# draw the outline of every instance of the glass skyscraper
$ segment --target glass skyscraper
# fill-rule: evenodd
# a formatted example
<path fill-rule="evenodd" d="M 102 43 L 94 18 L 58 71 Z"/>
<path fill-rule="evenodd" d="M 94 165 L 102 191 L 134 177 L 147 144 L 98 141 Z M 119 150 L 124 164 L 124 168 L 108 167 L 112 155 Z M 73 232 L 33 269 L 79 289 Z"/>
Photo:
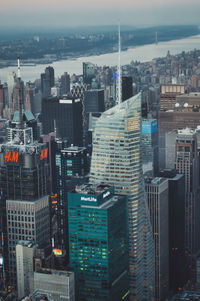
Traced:
<path fill-rule="evenodd" d="M 131 295 L 130 300 L 152 300 L 154 296 L 154 244 L 152 230 L 147 202 L 145 193 L 144 182 L 142 173 L 141 146 L 141 93 L 104 112 L 97 121 L 93 136 L 93 149 L 91 165 L 91 173 L 90 182 L 95 184 L 102 183 L 111 185 L 115 187 L 115 193 L 128 196 L 128 217 L 129 239 L 129 265 L 130 291 Z"/>

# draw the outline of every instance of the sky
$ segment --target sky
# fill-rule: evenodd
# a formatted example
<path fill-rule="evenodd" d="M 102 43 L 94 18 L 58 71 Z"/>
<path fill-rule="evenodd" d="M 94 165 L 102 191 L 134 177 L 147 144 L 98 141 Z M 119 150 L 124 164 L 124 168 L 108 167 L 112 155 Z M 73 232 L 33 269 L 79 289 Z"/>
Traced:
<path fill-rule="evenodd" d="M 199 16 L 200 12 L 200 0 L 115 0 L 5 0 L 0 0 L 0 28 L 14 27 L 16 28 L 22 26 L 29 27 L 34 26 L 38 27 L 83 26 L 106 25 L 112 25 L 117 23 L 120 18 L 121 24 L 133 25 L 140 27 L 159 25 L 180 24 L 196 24 L 200 25 L 200 20 Z"/>

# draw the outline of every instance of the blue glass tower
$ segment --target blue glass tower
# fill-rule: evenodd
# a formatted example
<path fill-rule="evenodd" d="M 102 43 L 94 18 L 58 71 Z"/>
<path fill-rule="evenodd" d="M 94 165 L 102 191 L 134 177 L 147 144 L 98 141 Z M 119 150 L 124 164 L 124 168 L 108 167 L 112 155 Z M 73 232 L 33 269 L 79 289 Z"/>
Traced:
<path fill-rule="evenodd" d="M 98 301 L 102 300 L 113 301 L 127 300 L 129 294 L 128 285 L 128 260 L 127 227 L 127 202 L 126 197 L 114 195 L 114 188 L 102 185 L 96 186 L 88 185 L 77 186 L 72 193 L 68 193 L 68 211 L 69 233 L 69 243 L 70 265 L 74 270 L 76 279 L 76 300 L 81 301 L 86 301 L 93 300 Z"/>

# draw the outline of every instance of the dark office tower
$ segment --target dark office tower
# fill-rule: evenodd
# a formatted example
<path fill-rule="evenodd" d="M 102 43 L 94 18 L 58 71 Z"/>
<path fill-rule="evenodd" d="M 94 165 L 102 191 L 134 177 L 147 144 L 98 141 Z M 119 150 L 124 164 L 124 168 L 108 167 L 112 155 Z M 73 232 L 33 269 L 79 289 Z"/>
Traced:
<path fill-rule="evenodd" d="M 153 119 L 142 119 L 142 134 L 141 139 L 142 159 L 142 163 L 143 173 L 144 175 L 153 176 L 158 172 L 158 133 L 157 120 Z"/>
<path fill-rule="evenodd" d="M 125 196 L 121 196 L 115 195 L 112 187 L 101 185 L 97 186 L 89 185 L 76 186 L 74 191 L 68 194 L 69 233 L 70 265 L 74 270 L 76 283 L 76 301 L 83 301 L 92 300 L 99 301 L 101 300 L 114 301 L 128 300 L 129 295 L 128 284 L 128 268 L 127 227 L 127 201 Z"/>
<path fill-rule="evenodd" d="M 176 170 L 167 169 L 159 172 L 158 176 L 169 179 L 168 180 L 169 209 L 169 289 L 175 293 L 179 288 L 183 288 L 186 283 L 188 279 L 188 271 L 185 253 L 185 178 L 183 174 L 177 174 Z"/>
<path fill-rule="evenodd" d="M 165 168 L 166 164 L 165 160 L 166 154 L 166 133 L 170 132 L 170 131 L 182 129 L 188 127 L 194 129 L 199 125 L 200 115 L 200 93 L 188 93 L 190 94 L 176 95 L 176 102 L 173 109 L 159 111 L 158 117 L 159 139 L 159 145 L 160 149 L 159 154 L 159 162 L 160 168 Z"/>
<path fill-rule="evenodd" d="M 45 70 L 45 78 L 48 82 L 49 81 L 50 88 L 51 86 L 52 88 L 55 84 L 54 75 L 54 68 L 49 66 L 49 68 L 48 66 Z"/>
<path fill-rule="evenodd" d="M 65 95 L 69 93 L 70 91 L 70 76 L 67 72 L 63 72 L 65 73 L 61 76 L 61 95 Z"/>
<path fill-rule="evenodd" d="M 15 127 L 10 127 L 8 132 L 9 134 L 9 141 L 0 145 L 0 186 L 5 197 L 6 201 L 7 214 L 8 244 L 9 268 L 9 281 L 12 286 L 16 286 L 15 246 L 18 240 L 31 237 L 39 242 L 43 239 L 48 240 L 50 236 L 44 234 L 50 233 L 48 227 L 45 229 L 47 222 L 42 225 L 36 226 L 37 221 L 42 223 L 42 214 L 47 221 L 48 201 L 48 175 L 49 171 L 48 164 L 48 149 L 45 144 L 41 144 L 34 140 L 32 128 L 27 126 L 23 120 L 22 101 L 22 93 L 20 77 L 18 74 L 19 116 L 19 119 Z M 48 213 L 48 220 L 49 218 L 49 211 Z"/>
<path fill-rule="evenodd" d="M 197 136 L 198 134 L 194 131 L 188 128 L 178 131 L 176 142 L 176 170 L 181 174 L 185 174 L 185 191 L 186 195 L 185 208 L 185 225 L 186 243 L 186 247 L 190 255 L 194 255 L 199 249 L 199 241 L 200 225 L 199 214 L 200 216 L 199 207 L 199 160 L 198 144 Z"/>
<path fill-rule="evenodd" d="M 42 73 L 41 76 L 41 89 L 42 95 L 44 95 L 45 87 L 45 73 Z"/>
<path fill-rule="evenodd" d="M 94 64 L 93 64 L 89 62 L 83 62 L 83 80 L 84 84 L 89 85 L 90 85 L 92 80 L 95 76 L 95 68 Z"/>
<path fill-rule="evenodd" d="M 128 196 L 128 222 L 129 244 L 129 260 L 130 300 L 146 300 L 151 301 L 154 297 L 154 242 L 147 201 L 145 195 L 145 189 L 142 170 L 141 149 L 141 94 L 139 94 L 102 113 L 100 118 L 96 122 L 95 128 L 93 134 L 93 148 L 91 164 L 90 177 L 91 183 L 98 184 L 102 183 L 114 186 L 117 194 Z"/>
<path fill-rule="evenodd" d="M 61 98 L 42 98 L 42 116 L 43 134 L 48 134 L 54 131 L 54 126 L 56 121 L 57 135 L 63 138 L 67 138 L 69 143 L 78 146 L 83 146 L 83 137 L 82 130 L 83 126 L 82 119 L 82 103 L 80 99 L 72 99 L 65 97 Z"/>
<path fill-rule="evenodd" d="M 155 250 L 155 301 L 164 301 L 168 296 L 169 267 L 169 252 L 168 229 L 168 181 L 167 179 L 157 178 L 145 178 L 145 185 L 147 196 L 151 222 L 154 236 Z"/>
<path fill-rule="evenodd" d="M 91 144 L 91 141 L 89 141 L 88 131 L 89 127 L 89 113 L 91 113 L 104 112 L 105 108 L 104 103 L 104 90 L 89 90 L 84 92 L 83 105 L 83 128 L 84 144 L 87 148 L 88 144 Z"/>
<path fill-rule="evenodd" d="M 129 76 L 122 76 L 122 101 L 124 101 L 132 97 L 133 95 L 133 90 L 132 85 L 133 83 L 132 78 L 131 76 L 127 77 Z"/>
<path fill-rule="evenodd" d="M 2 118 L 3 114 L 4 99 L 3 84 L 0 84 L 0 115 Z"/>
<path fill-rule="evenodd" d="M 88 172 L 87 159 L 87 153 L 86 148 L 73 146 L 69 147 L 60 147 L 65 145 L 64 141 L 56 140 L 55 142 L 57 145 L 57 149 L 55 159 L 56 157 L 56 181 L 58 200 L 58 206 L 57 204 L 58 209 L 57 213 L 58 231 L 58 246 L 63 249 L 67 250 L 67 262 L 68 260 L 68 219 L 67 204 L 68 202 L 67 197 L 67 193 L 73 189 L 75 185 L 85 183 L 85 177 Z"/>

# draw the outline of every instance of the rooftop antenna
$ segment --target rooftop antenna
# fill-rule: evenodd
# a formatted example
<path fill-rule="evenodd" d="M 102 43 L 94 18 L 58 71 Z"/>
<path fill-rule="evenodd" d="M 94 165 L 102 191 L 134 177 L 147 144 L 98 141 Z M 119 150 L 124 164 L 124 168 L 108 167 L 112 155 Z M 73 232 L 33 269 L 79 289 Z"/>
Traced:
<path fill-rule="evenodd" d="M 118 60 L 117 77 L 116 94 L 116 105 L 120 104 L 122 101 L 122 84 L 121 80 L 122 82 L 121 73 L 122 73 L 121 70 L 121 37 L 120 30 L 121 30 L 120 26 L 120 22 L 119 21 L 118 28 Z"/>
<path fill-rule="evenodd" d="M 23 120 L 22 105 L 22 92 L 21 81 L 20 66 L 20 59 L 18 56 L 18 70 L 17 75 L 18 79 L 17 77 L 18 83 L 18 93 L 19 109 L 19 126 L 22 127 L 23 127 Z"/>

